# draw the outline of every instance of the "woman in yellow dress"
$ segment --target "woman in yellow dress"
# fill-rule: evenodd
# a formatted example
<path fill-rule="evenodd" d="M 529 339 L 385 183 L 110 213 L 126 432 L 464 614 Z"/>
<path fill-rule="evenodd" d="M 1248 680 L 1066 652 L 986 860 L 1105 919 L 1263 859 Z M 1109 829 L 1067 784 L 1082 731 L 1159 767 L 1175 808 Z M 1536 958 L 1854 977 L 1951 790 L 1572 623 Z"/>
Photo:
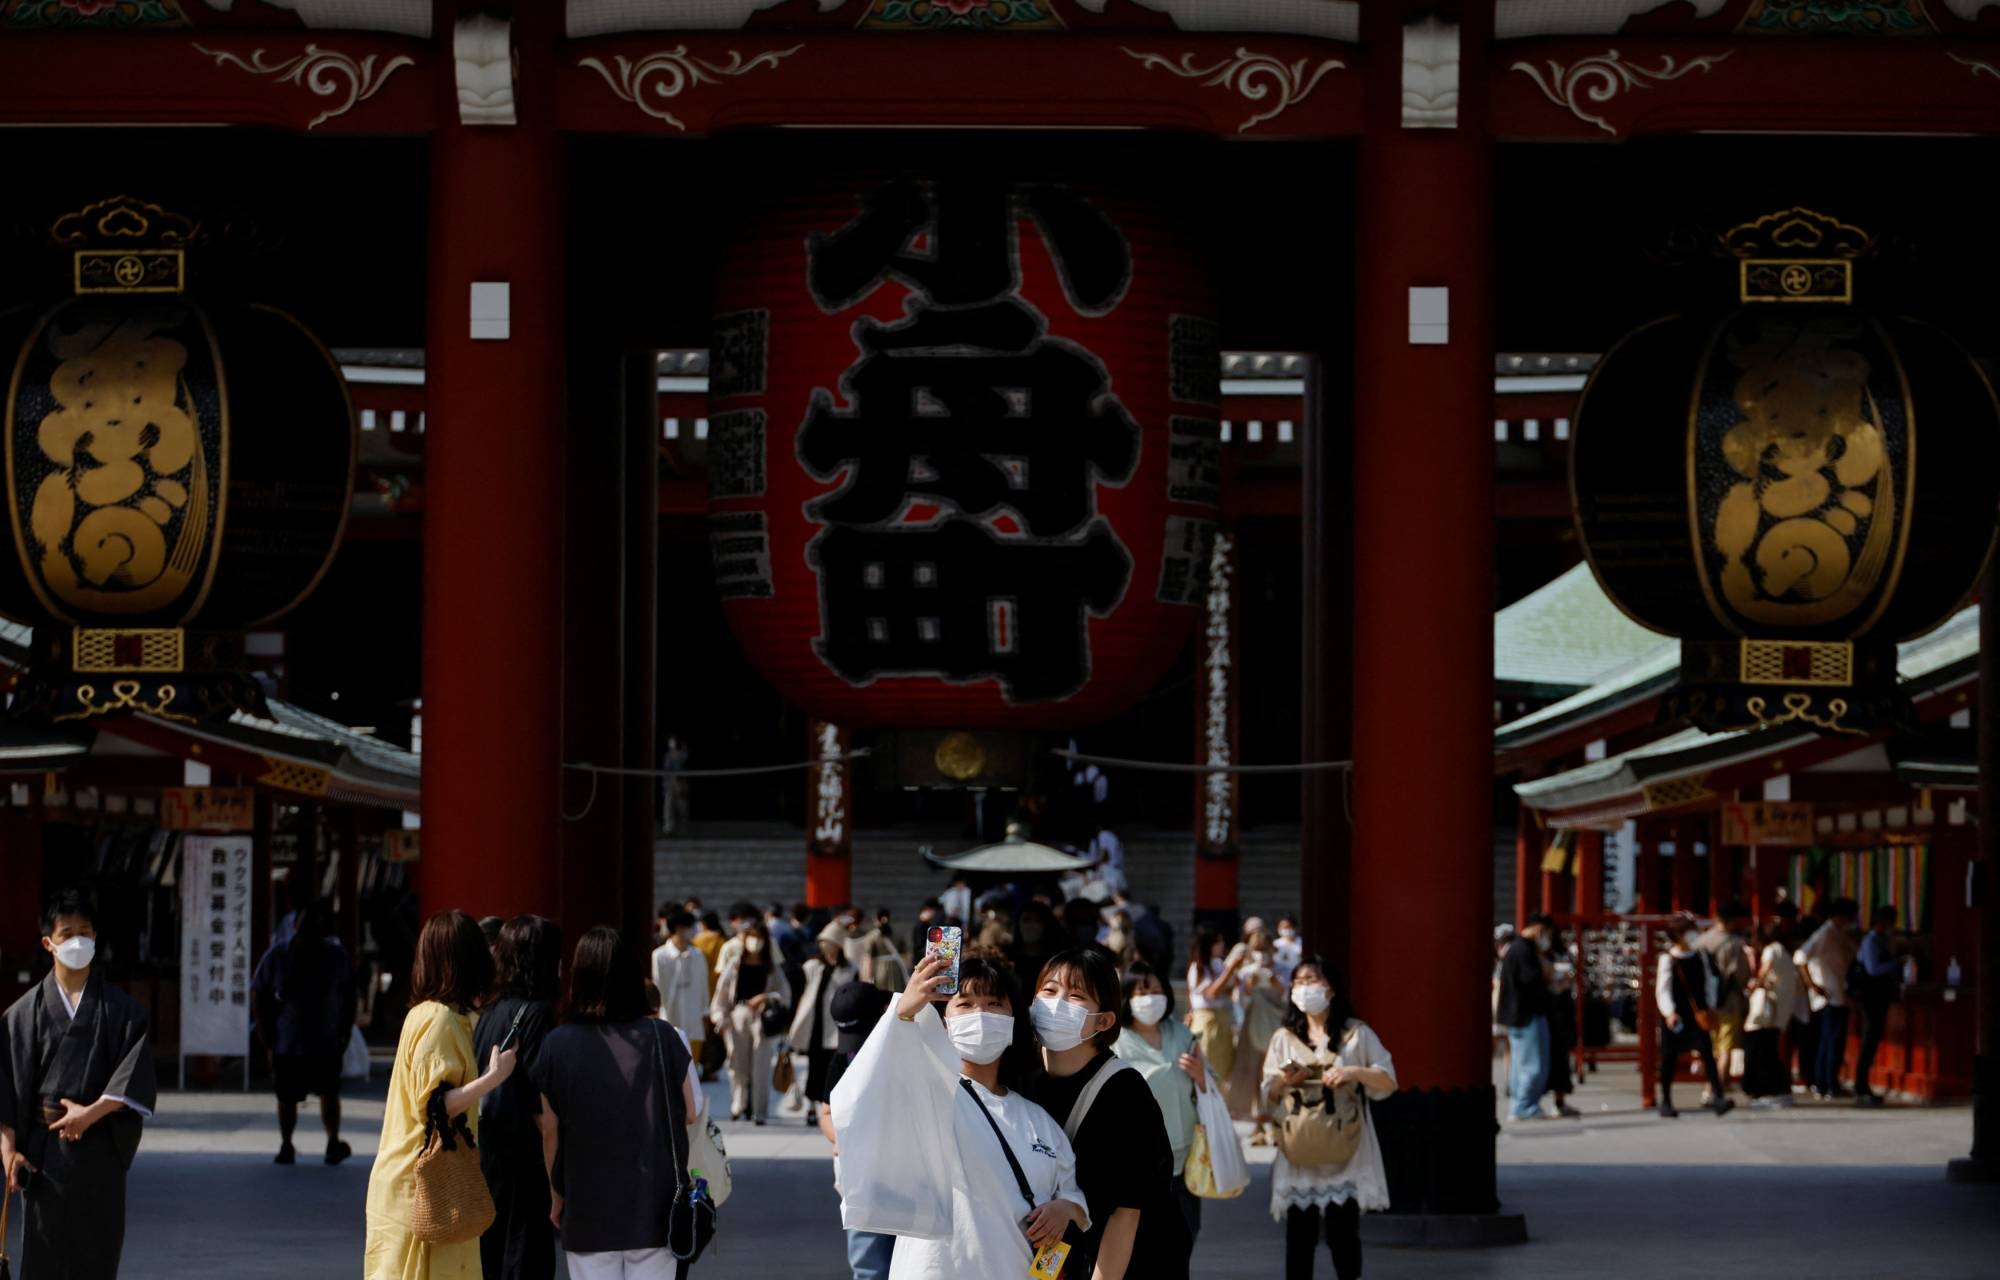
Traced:
<path fill-rule="evenodd" d="M 476 1136 L 479 1100 L 505 1082 L 515 1067 L 516 1051 L 494 1049 L 484 1075 L 477 1072 L 470 1010 L 492 981 L 492 958 L 478 925 L 462 911 L 449 910 L 430 917 L 420 935 L 412 976 L 411 1008 L 403 1025 L 385 1106 L 382 1133 L 367 1192 L 364 1280 L 481 1280 L 479 1239 L 451 1245 L 431 1245 L 415 1240 L 410 1230 L 415 1164 L 424 1143 L 426 1102 L 440 1085 L 449 1086 L 444 1105 L 451 1116 L 465 1115 Z"/>

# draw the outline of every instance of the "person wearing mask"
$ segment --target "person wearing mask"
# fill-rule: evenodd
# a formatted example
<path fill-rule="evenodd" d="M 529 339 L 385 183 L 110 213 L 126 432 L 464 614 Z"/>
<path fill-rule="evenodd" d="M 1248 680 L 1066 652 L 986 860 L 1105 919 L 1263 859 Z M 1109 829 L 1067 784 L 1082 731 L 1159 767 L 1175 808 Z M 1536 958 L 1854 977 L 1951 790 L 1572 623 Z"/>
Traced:
<path fill-rule="evenodd" d="M 766 1008 L 785 1009 L 793 998 L 781 965 L 775 960 L 761 919 L 752 911 L 742 920 L 742 935 L 731 939 L 721 950 L 717 978 L 709 1016 L 725 1037 L 731 1081 L 732 1120 L 751 1119 L 759 1127 L 767 1122 L 772 1087 L 774 1035 L 766 1031 Z"/>
<path fill-rule="evenodd" d="M 1114 907 L 1107 909 L 1098 936 L 1098 943 L 1111 953 L 1122 971 L 1140 959 L 1132 917 L 1126 909 Z"/>
<path fill-rule="evenodd" d="M 1232 996 L 1237 960 L 1224 959 L 1224 937 L 1214 929 L 1200 928 L 1195 933 L 1186 976 L 1189 1005 L 1188 1023 L 1201 1049 L 1204 1059 L 1220 1080 L 1228 1080 L 1234 1068 L 1235 1030 L 1233 1019 Z"/>
<path fill-rule="evenodd" d="M 843 1191 L 843 1224 L 850 1230 L 896 1233 L 889 1280 L 1022 1280 L 1039 1248 L 1062 1240 L 1066 1230 L 1091 1227 L 1088 1203 L 1078 1185 L 1076 1156 L 1062 1126 L 1014 1085 L 1017 991 L 1009 970 L 988 958 L 967 955 L 961 958 L 957 992 L 944 999 L 938 991 L 950 972 L 936 957 L 923 958 L 893 1009 L 851 1061 L 831 1096 L 837 1176 Z M 880 1159 L 849 1159 L 855 1150 L 874 1150 Z M 1063 1267 L 1064 1280 L 1079 1280 L 1088 1273 Z M 898 1135 L 884 1150 L 882 1133 Z"/>
<path fill-rule="evenodd" d="M 124 1242 L 127 1174 L 157 1099 L 146 1009 L 96 971 L 96 907 L 82 891 L 69 888 L 51 897 L 41 916 L 42 947 L 53 959 L 52 971 L 7 1009 L 0 1025 L 0 1199 L 21 1192 L 24 1214 L 20 1262 L 24 1278 L 62 1277 L 66 1280 L 115 1280 Z"/>
<path fill-rule="evenodd" d="M 1030 1012 L 1044 1070 L 1028 1084 L 1028 1095 L 1061 1122 L 1075 1149 L 1077 1183 L 1094 1218 L 1082 1246 L 1094 1261 L 1093 1280 L 1187 1280 L 1192 1245 L 1186 1217 L 1168 1181 L 1173 1159 L 1162 1112 L 1142 1074 L 1110 1052 L 1119 1035 L 1123 993 L 1115 961 L 1095 945 L 1072 948 L 1054 956 L 1041 968 Z"/>
<path fill-rule="evenodd" d="M 1895 906 L 1883 905 L 1872 910 L 1869 931 L 1860 941 L 1856 964 L 1859 987 L 1852 994 L 1862 1014 L 1862 1032 L 1856 1063 L 1854 1090 L 1858 1107 L 1881 1107 L 1885 1099 L 1871 1087 L 1872 1066 L 1885 1032 L 1889 1006 L 1899 997 L 1901 964 L 1894 952 L 1894 930 L 1899 917 Z"/>
<path fill-rule="evenodd" d="M 1272 1039 L 1260 1073 L 1267 1099 L 1288 1116 L 1321 1101 L 1324 1091 L 1344 1091 L 1356 1104 L 1360 1132 L 1351 1155 L 1342 1163 L 1294 1163 L 1281 1146 L 1272 1171 L 1272 1216 L 1286 1227 L 1286 1280 L 1311 1280 L 1320 1241 L 1325 1240 L 1338 1280 L 1354 1280 L 1361 1275 L 1360 1214 L 1388 1209 L 1389 1197 L 1381 1150 L 1369 1109 L 1354 1096 L 1355 1090 L 1379 1103 L 1398 1089 L 1392 1057 L 1375 1032 L 1355 1013 L 1339 974 L 1320 956 L 1306 955 L 1294 970 L 1285 1024 Z M 1338 1093 L 1325 1104 L 1338 1114 Z"/>
<path fill-rule="evenodd" d="M 509 1041 L 519 1063 L 513 1076 L 480 1101 L 478 1150 L 481 1168 L 495 1204 L 496 1219 L 481 1238 L 480 1251 L 484 1280 L 545 1280 L 554 1273 L 555 1239 L 539 1118 L 541 1103 L 533 1078 L 543 1044 L 555 1028 L 562 943 L 560 927 L 552 920 L 525 914 L 510 919 L 501 929 L 495 950 L 494 1000 L 474 1026 L 474 1061 L 490 1057 L 503 1041 Z"/>
<path fill-rule="evenodd" d="M 1232 1075 L 1224 1082 L 1232 1115 L 1250 1120 L 1254 1127 L 1252 1145 L 1267 1145 L 1275 1134 L 1264 1100 L 1259 1074 L 1272 1037 L 1283 1023 L 1288 1006 L 1288 987 L 1280 982 L 1275 967 L 1271 934 L 1259 923 L 1247 932 L 1237 974 L 1236 999 L 1240 1014 Z"/>
<path fill-rule="evenodd" d="M 1827 905 L 1828 919 L 1808 939 L 1797 955 L 1806 979 L 1814 1022 L 1815 1053 L 1811 1083 L 1815 1096 L 1823 1100 L 1851 1096 L 1840 1082 L 1840 1071 L 1846 1048 L 1848 1008 L 1847 976 L 1858 955 L 1858 947 L 1850 932 L 1858 915 L 1858 905 L 1851 897 L 1834 899 Z"/>
<path fill-rule="evenodd" d="M 1143 961 L 1135 961 L 1124 970 L 1121 1033 L 1111 1049 L 1119 1060 L 1131 1063 L 1146 1081 L 1162 1114 L 1172 1156 L 1172 1199 L 1182 1208 L 1191 1245 L 1200 1230 L 1201 1200 L 1188 1190 L 1182 1178 L 1197 1121 L 1195 1095 L 1208 1089 L 1207 1069 L 1191 1031 L 1173 1017 L 1173 994 L 1158 972 Z"/>
<path fill-rule="evenodd" d="M 1721 906 L 1715 923 L 1701 935 L 1700 947 L 1716 981 L 1713 1012 L 1714 1027 L 1714 1050 L 1723 1087 L 1729 1087 L 1735 1051 L 1741 1048 L 1748 1009 L 1749 983 L 1757 968 L 1757 958 L 1749 943 L 1754 921 L 1747 905 L 1732 899 Z"/>
<path fill-rule="evenodd" d="M 435 1106 L 450 1120 L 464 1115 L 475 1142 L 478 1138 L 478 1109 L 482 1100 L 505 1084 L 516 1068 L 517 1050 L 493 1048 L 483 1074 L 477 1068 L 471 1022 L 472 1005 L 492 987 L 492 957 L 477 923 L 462 911 L 446 910 L 427 919 L 419 937 L 411 979 L 411 1007 L 404 1020 L 384 1106 L 383 1127 L 367 1188 L 363 1280 L 475 1280 L 481 1273 L 480 1241 L 435 1245 L 417 1240 L 411 1230 L 416 1161 L 425 1144 L 427 1121 Z"/>
<path fill-rule="evenodd" d="M 1282 985 L 1289 989 L 1291 973 L 1302 957 L 1302 945 L 1295 915 L 1286 912 L 1277 918 L 1276 938 L 1273 944 L 1274 966 Z"/>
<path fill-rule="evenodd" d="M 597 925 L 578 941 L 570 971 L 566 1023 L 548 1036 L 534 1064 L 532 1079 L 541 1101 L 539 1120 L 554 1221 L 560 1229 L 570 1280 L 680 1280 L 688 1271 L 666 1248 L 669 1217 L 688 1158 L 688 1122 L 698 1111 L 688 1051 L 674 1030 L 649 1014 L 646 990 L 647 951 L 640 940 Z"/>
<path fill-rule="evenodd" d="M 352 967 L 342 945 L 324 935 L 324 911 L 317 902 L 308 902 L 299 910 L 290 941 L 267 949 L 252 977 L 252 991 L 258 1034 L 271 1058 L 281 1138 L 275 1164 L 292 1165 L 297 1161 L 294 1139 L 300 1105 L 309 1094 L 318 1095 L 326 1142 L 324 1163 L 335 1166 L 351 1155 L 351 1147 L 338 1136 L 341 1117 L 340 1076 L 342 1057 L 349 1044 L 357 1006 Z"/>
<path fill-rule="evenodd" d="M 675 910 L 665 918 L 663 943 L 653 951 L 651 958 L 652 979 L 660 997 L 660 1017 L 678 1029 L 688 1041 L 689 1053 L 699 1062 L 705 1035 L 705 1020 L 711 997 L 705 957 L 692 945 L 690 934 L 696 919 L 685 911 Z"/>
<path fill-rule="evenodd" d="M 1672 1082 L 1682 1056 L 1691 1051 L 1698 1056 L 1709 1087 L 1710 1107 L 1718 1117 L 1734 1109 L 1719 1077 L 1709 1029 L 1713 1022 L 1711 991 L 1715 982 L 1701 947 L 1702 935 L 1692 914 L 1679 912 L 1669 922 L 1670 949 L 1659 958 L 1654 994 L 1661 1018 L 1657 1072 L 1657 1110 L 1662 1118 L 1678 1118 L 1671 1096 Z"/>
<path fill-rule="evenodd" d="M 1760 950 L 1757 969 L 1752 979 L 1745 1025 L 1746 1066 L 1743 1083 L 1755 1109 L 1792 1106 L 1790 1073 L 1781 1057 L 1781 1035 L 1792 1026 L 1803 1005 L 1803 987 L 1780 919 L 1766 922 L 1759 931 Z"/>
<path fill-rule="evenodd" d="M 811 935 L 788 921 L 781 904 L 773 903 L 765 910 L 764 919 L 768 936 L 786 968 L 788 979 L 796 984 L 797 977 L 802 973 L 805 962 L 812 954 Z"/>
<path fill-rule="evenodd" d="M 1008 923 L 1001 904 L 990 898 L 981 904 L 978 928 L 974 939 L 976 945 L 991 947 L 1005 951 L 1013 947 L 1015 935 Z"/>
<path fill-rule="evenodd" d="M 828 1008 L 836 1029 L 836 1048 L 827 1065 L 825 1083 L 829 1098 L 847 1069 L 891 1004 L 891 996 L 871 984 L 850 980 L 835 989 Z M 852 1280 L 888 1280 L 897 1237 L 883 1232 L 849 1229 L 845 1231 L 847 1242 L 847 1256 Z M 840 1187 L 838 1138 L 833 1119 L 831 1100 L 820 1102 L 816 1120 L 823 1135 L 833 1148 L 836 1193 Z"/>
<path fill-rule="evenodd" d="M 808 1063 L 804 1085 L 807 1125 L 818 1126 L 816 1107 L 826 1101 L 831 1087 L 827 1073 L 839 1043 L 837 1023 L 831 1012 L 831 1001 L 840 988 L 859 979 L 858 972 L 848 963 L 838 927 L 830 923 L 817 940 L 815 956 L 803 964 L 803 987 L 787 1037 L 788 1049 L 806 1054 Z"/>
<path fill-rule="evenodd" d="M 1501 957 L 1495 1020 L 1507 1029 L 1510 1056 L 1509 1071 L 1510 1120 L 1517 1122 L 1535 1119 L 1542 1115 L 1540 1101 L 1547 1088 L 1550 1049 L 1548 973 L 1544 959 L 1552 949 L 1553 920 L 1539 913 L 1524 924 Z"/>
<path fill-rule="evenodd" d="M 1063 949 L 1067 934 L 1055 912 L 1046 902 L 1031 899 L 1020 908 L 1012 930 L 1013 942 L 1004 949 L 1018 974 L 1029 975 L 1038 973 L 1045 962 Z"/>

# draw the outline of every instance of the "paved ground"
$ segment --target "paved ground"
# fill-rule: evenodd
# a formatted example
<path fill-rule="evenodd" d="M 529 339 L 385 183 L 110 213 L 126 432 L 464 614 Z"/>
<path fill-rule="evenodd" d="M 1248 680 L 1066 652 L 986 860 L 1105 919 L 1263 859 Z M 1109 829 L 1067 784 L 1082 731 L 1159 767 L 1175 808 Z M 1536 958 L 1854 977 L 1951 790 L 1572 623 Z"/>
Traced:
<path fill-rule="evenodd" d="M 1508 1209 L 1526 1214 L 1533 1241 L 1516 1248 L 1464 1253 L 1372 1250 L 1366 1263 L 1370 1277 L 1683 1277 L 1698 1271 L 1743 1280 L 1761 1277 L 1910 1277 L 1963 1280 L 2000 1274 L 2000 1190 L 1945 1184 L 1942 1166 L 1967 1147 L 1970 1119 L 1964 1108 L 1893 1108 L 1879 1112 L 1802 1106 L 1785 1113 L 1739 1113 L 1720 1120 L 1695 1112 L 1667 1123 L 1639 1110 L 1630 1072 L 1580 1093 L 1585 1119 L 1509 1127 L 1500 1138 L 1502 1194 Z M 335 1170 L 311 1161 L 286 1170 L 269 1164 L 276 1142 L 268 1095 L 168 1095 L 132 1174 L 126 1280 L 353 1280 L 359 1270 L 363 1195 L 380 1110 L 378 1081 L 372 1096 L 348 1099 L 349 1130 L 358 1158 Z M 846 1280 L 824 1142 L 794 1114 L 763 1129 L 728 1125 L 738 1190 L 725 1212 L 719 1246 L 694 1273 L 709 1280 Z M 1239 1200 L 1210 1205 L 1194 1261 L 1201 1280 L 1245 1280 L 1281 1274 L 1282 1242 L 1268 1215 L 1268 1157 L 1259 1152 L 1252 1188 Z"/>

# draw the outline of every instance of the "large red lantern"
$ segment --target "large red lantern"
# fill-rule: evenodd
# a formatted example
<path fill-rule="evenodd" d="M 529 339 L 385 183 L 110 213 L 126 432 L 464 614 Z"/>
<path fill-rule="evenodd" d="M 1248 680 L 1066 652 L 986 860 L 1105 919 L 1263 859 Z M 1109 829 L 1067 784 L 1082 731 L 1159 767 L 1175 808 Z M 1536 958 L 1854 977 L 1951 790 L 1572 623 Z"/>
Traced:
<path fill-rule="evenodd" d="M 817 717 L 851 727 L 1065 728 L 1105 719 L 1152 689 L 1198 619 L 1219 494 L 1219 365 L 1212 293 L 1198 254 L 1161 210 L 1111 192 L 956 175 L 833 182 L 769 205 L 748 218 L 721 262 L 711 370 L 710 515 L 717 585 L 743 649 L 787 699 Z"/>

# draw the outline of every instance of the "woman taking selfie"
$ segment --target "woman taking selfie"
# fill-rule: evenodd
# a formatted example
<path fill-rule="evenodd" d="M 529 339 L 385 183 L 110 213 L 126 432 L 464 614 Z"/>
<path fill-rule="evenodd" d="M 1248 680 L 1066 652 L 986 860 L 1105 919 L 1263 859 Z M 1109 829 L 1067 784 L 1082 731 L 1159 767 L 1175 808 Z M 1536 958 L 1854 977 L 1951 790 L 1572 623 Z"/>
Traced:
<path fill-rule="evenodd" d="M 1086 1230 L 1090 1224 L 1069 1140 L 1048 1113 L 1005 1083 L 1015 1038 L 1015 985 L 1008 971 L 990 960 L 968 956 L 959 963 L 957 991 L 946 999 L 942 1018 L 935 1003 L 952 974 L 934 957 L 922 960 L 890 1016 L 883 1017 L 834 1088 L 831 1100 L 844 1227 L 898 1235 L 889 1272 L 891 1280 L 1024 1280 L 1037 1247 L 1062 1241 L 1066 1229 Z M 1084 1273 L 1064 1266 L 1062 1280 L 1080 1280 Z"/>
<path fill-rule="evenodd" d="M 710 1015 L 725 1040 L 731 1080 L 732 1120 L 753 1119 L 756 1125 L 766 1124 L 773 1077 L 773 1048 L 781 1037 L 766 1031 L 766 1007 L 783 1008 L 791 1002 L 791 991 L 761 918 L 752 913 L 739 936 L 724 944 L 719 955 L 717 977 Z"/>
<path fill-rule="evenodd" d="M 1323 1234 L 1339 1280 L 1354 1280 L 1361 1275 L 1360 1214 L 1390 1207 L 1380 1148 L 1364 1098 L 1380 1101 L 1398 1088 L 1391 1057 L 1371 1028 L 1357 1018 L 1336 972 L 1319 956 L 1308 956 L 1294 969 L 1285 1024 L 1272 1038 L 1263 1066 L 1263 1088 L 1280 1122 L 1279 1151 L 1272 1174 L 1272 1216 L 1286 1228 L 1286 1280 L 1311 1280 L 1319 1241 Z"/>
<path fill-rule="evenodd" d="M 1172 1156 L 1171 1181 L 1172 1199 L 1181 1207 L 1191 1242 L 1199 1233 L 1201 1202 L 1183 1182 L 1186 1161 L 1197 1122 L 1195 1095 L 1208 1089 L 1207 1072 L 1191 1030 L 1173 1018 L 1172 993 L 1155 970 L 1143 961 L 1135 961 L 1124 971 L 1122 1030 L 1112 1049 L 1118 1059 L 1132 1064 L 1146 1081 L 1161 1112 Z"/>
<path fill-rule="evenodd" d="M 402 1028 L 386 1099 L 381 1139 L 369 1179 L 366 1203 L 365 1280 L 479 1280 L 482 1271 L 479 1241 L 433 1245 L 416 1240 L 411 1231 L 416 1161 L 423 1147 L 431 1098 L 440 1093 L 448 1117 L 468 1115 L 468 1126 L 477 1137 L 478 1102 L 505 1083 L 514 1070 L 517 1056 L 513 1049 L 493 1049 L 484 1075 L 476 1068 L 470 1010 L 491 984 L 492 958 L 480 927 L 465 913 L 454 910 L 435 914 L 422 927 L 411 975 L 411 1006 Z"/>
<path fill-rule="evenodd" d="M 1030 1095 L 1062 1123 L 1076 1150 L 1077 1183 L 1091 1206 L 1094 1223 L 1083 1246 L 1094 1261 L 1094 1272 L 1064 1270 L 1069 1280 L 1185 1280 L 1192 1246 L 1186 1219 L 1168 1181 L 1173 1157 L 1160 1107 L 1141 1073 L 1109 1051 L 1118 1036 L 1123 994 L 1114 959 L 1100 947 L 1084 946 L 1058 953 L 1041 970 L 1031 1010 L 1036 1037 L 1042 1048 L 1044 1073 L 1029 1085 Z"/>
<path fill-rule="evenodd" d="M 686 1123 L 696 1110 L 688 1049 L 674 1028 L 651 1015 L 646 990 L 650 950 L 612 928 L 598 925 L 579 939 L 571 969 L 566 1023 L 548 1036 L 535 1065 L 533 1080 L 541 1095 L 548 1177 L 571 1280 L 668 1280 L 687 1271 L 666 1249 L 669 1215 L 687 1159 Z"/>

